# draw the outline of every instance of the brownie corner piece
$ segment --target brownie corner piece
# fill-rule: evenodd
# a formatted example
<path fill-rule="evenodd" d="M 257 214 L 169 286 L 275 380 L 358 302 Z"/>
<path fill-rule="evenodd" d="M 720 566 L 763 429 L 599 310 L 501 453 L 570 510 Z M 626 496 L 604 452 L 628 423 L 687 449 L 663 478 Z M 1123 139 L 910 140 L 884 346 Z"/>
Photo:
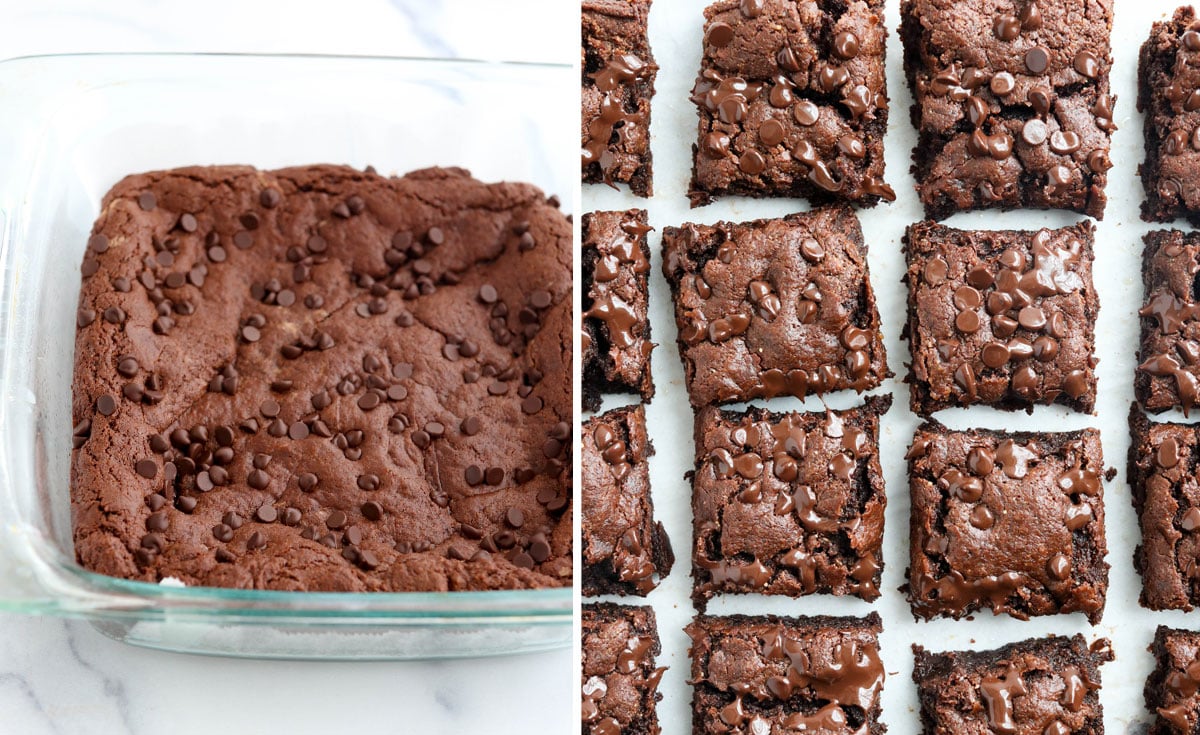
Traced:
<path fill-rule="evenodd" d="M 647 37 L 647 22 L 652 0 L 583 0 L 582 5 L 582 102 L 581 110 L 582 178 L 583 183 L 628 184 L 633 194 L 643 197 L 652 196 L 652 159 L 649 130 L 657 66 Z"/>
<path fill-rule="evenodd" d="M 805 197 L 817 204 L 839 201 L 868 206 L 895 199 L 895 193 L 884 179 L 884 139 L 887 127 L 888 103 L 885 67 L 886 28 L 882 1 L 808 4 L 719 0 L 705 10 L 702 62 L 691 96 L 699 115 L 698 140 L 693 146 L 694 166 L 689 195 L 693 206 L 705 205 L 718 196 Z"/>
<path fill-rule="evenodd" d="M 1146 114 L 1144 127 L 1145 159 L 1139 170 L 1145 194 L 1141 210 L 1143 219 L 1152 222 L 1166 222 L 1185 217 L 1195 226 L 1200 226 L 1200 190 L 1198 186 L 1200 157 L 1196 144 L 1197 109 L 1200 105 L 1200 77 L 1195 70 L 1200 62 L 1200 23 L 1192 6 L 1186 5 L 1178 8 L 1170 19 L 1156 22 L 1152 25 L 1149 37 L 1140 48 L 1138 74 L 1138 110 Z"/>
<path fill-rule="evenodd" d="M 906 589 L 914 617 L 928 619 L 943 616 L 957 619 L 983 609 L 1020 618 L 1082 611 L 1094 626 L 1102 616 L 1108 584 L 1107 546 L 1104 528 L 1103 484 L 1105 476 L 1099 432 L 1093 429 L 1065 432 L 952 431 L 932 420 L 919 427 L 907 455 L 911 499 L 909 580 Z"/>
<path fill-rule="evenodd" d="M 1142 579 L 1141 605 L 1152 610 L 1191 610 L 1200 603 L 1200 567 L 1195 560 L 1200 557 L 1200 505 L 1190 488 L 1194 482 L 1193 468 L 1200 455 L 1200 428 L 1190 424 L 1150 422 L 1135 404 L 1130 413 L 1130 445 L 1127 472 L 1142 537 L 1135 550 L 1134 563 Z"/>
<path fill-rule="evenodd" d="M 644 407 L 638 405 L 609 411 L 584 421 L 581 440 L 581 472 L 583 513 L 581 521 L 583 572 L 582 594 L 589 596 L 608 594 L 645 596 L 668 574 L 674 562 L 674 554 L 662 524 L 654 521 L 647 460 L 653 451 L 646 431 Z"/>
<path fill-rule="evenodd" d="M 650 254 L 646 235 L 650 231 L 645 210 L 632 209 L 624 212 L 596 212 L 585 214 L 581 222 L 583 242 L 581 256 L 583 325 L 581 342 L 583 369 L 583 405 L 586 411 L 598 411 L 603 393 L 635 393 L 647 404 L 652 398 L 655 390 L 651 369 L 651 353 L 655 346 L 650 340 L 648 277 L 650 269 Z"/>
<path fill-rule="evenodd" d="M 861 392 L 878 386 L 890 374 L 880 330 L 880 319 L 869 277 L 862 230 L 854 211 L 845 205 L 822 208 L 805 213 L 742 223 L 691 224 L 663 229 L 663 270 L 673 295 L 679 350 L 692 407 L 788 395 L 800 397 L 847 389 Z"/>
<path fill-rule="evenodd" d="M 655 658 L 661 651 L 655 613 L 650 606 L 627 606 L 608 603 L 583 603 L 581 614 L 581 722 L 583 735 L 610 735 L 615 732 L 633 735 L 653 735 L 659 732 L 657 703 L 663 698 L 657 687 L 666 668 L 656 666 Z"/>
<path fill-rule="evenodd" d="M 1142 273 L 1145 301 L 1139 312 L 1141 331 L 1135 380 L 1135 395 L 1147 412 L 1156 413 L 1179 407 L 1186 415 L 1197 402 L 1200 395 L 1200 348 L 1196 347 L 1200 332 L 1200 308 L 1197 304 L 1195 275 L 1200 269 L 1200 233 L 1170 230 L 1148 232 L 1144 237 Z"/>
<path fill-rule="evenodd" d="M 1061 403 L 1083 413 L 1093 412 L 1097 393 L 1094 331 L 1100 305 L 1092 279 L 1094 226 L 1088 221 L 1060 229 L 982 231 L 962 230 L 927 221 L 909 226 L 903 241 L 907 263 L 908 309 L 906 334 L 913 355 L 907 380 L 910 385 L 912 411 L 925 416 L 949 407 L 985 404 L 1008 410 L 1031 410 L 1035 404 Z"/>
<path fill-rule="evenodd" d="M 1112 0 L 1089 2 L 1086 13 L 1064 0 L 1007 3 L 997 12 L 995 3 L 905 0 L 900 10 L 905 72 L 914 97 L 912 117 L 919 134 L 913 153 L 913 171 L 927 216 L 938 220 L 960 211 L 988 208 L 1017 209 L 1066 209 L 1102 219 L 1105 207 L 1115 97 L 1110 92 Z"/>
<path fill-rule="evenodd" d="M 870 397 L 864 406 L 842 411 L 774 413 L 760 407 L 737 412 L 708 407 L 696 414 L 696 468 L 692 475 L 694 528 L 693 543 L 694 603 L 703 612 L 710 598 L 719 593 L 753 593 L 795 597 L 816 593 L 858 596 L 869 601 L 878 598 L 882 566 L 882 538 L 886 497 L 879 459 L 879 418 L 891 407 L 891 395 Z"/>
<path fill-rule="evenodd" d="M 1072 637 L 1052 637 L 1023 640 L 992 650 L 930 652 L 918 645 L 913 646 L 915 658 L 913 681 L 917 685 L 921 719 L 925 733 L 986 732 L 1010 733 L 1033 732 L 1055 735 L 1104 735 L 1103 710 L 1099 694 L 1101 686 L 1101 666 L 1114 658 L 1108 639 L 1099 639 L 1090 645 L 1078 633 Z"/>
<path fill-rule="evenodd" d="M 691 639 L 693 724 L 693 735 L 705 735 L 734 732 L 851 732 L 880 735 L 887 729 L 880 719 L 881 693 L 886 675 L 878 640 L 883 624 L 875 612 L 864 618 L 817 616 L 813 617 L 741 616 L 718 617 L 699 615 L 685 630 Z"/>

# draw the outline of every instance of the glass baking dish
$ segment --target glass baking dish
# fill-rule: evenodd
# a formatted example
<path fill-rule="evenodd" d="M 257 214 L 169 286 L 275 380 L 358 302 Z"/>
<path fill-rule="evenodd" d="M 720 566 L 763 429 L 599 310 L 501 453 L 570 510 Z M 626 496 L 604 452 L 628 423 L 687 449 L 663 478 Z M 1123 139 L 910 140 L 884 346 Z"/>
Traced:
<path fill-rule="evenodd" d="M 479 179 L 528 181 L 566 196 L 575 190 L 576 90 L 571 66 L 351 57 L 135 54 L 32 57 L 0 63 L 0 610 L 85 618 L 110 637 L 155 648 L 233 656 L 351 659 L 443 658 L 526 652 L 565 646 L 571 641 L 572 591 L 565 589 L 439 593 L 307 593 L 172 587 L 111 578 L 86 571 L 73 562 L 69 508 L 70 405 L 75 313 L 81 256 L 103 193 L 126 173 L 194 164 L 250 164 L 265 168 L 321 162 L 372 165 L 383 173 L 398 173 L 433 165 L 466 167 Z"/>

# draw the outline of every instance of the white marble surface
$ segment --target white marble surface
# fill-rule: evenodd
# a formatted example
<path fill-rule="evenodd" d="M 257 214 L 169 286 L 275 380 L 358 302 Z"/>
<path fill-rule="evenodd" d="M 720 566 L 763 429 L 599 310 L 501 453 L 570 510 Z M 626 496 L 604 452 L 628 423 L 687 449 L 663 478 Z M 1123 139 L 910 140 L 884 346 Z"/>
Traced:
<path fill-rule="evenodd" d="M 263 733 L 556 732 L 573 730 L 574 669 L 570 650 L 527 656 L 459 662 L 362 664 L 241 661 L 160 653 L 112 642 L 83 622 L 5 615 L 0 618 L 0 733 L 91 735 L 158 733 Z M 120 0 L 111 4 L 78 0 L 0 1 L 0 59 L 27 55 L 92 51 L 191 51 L 324 53 L 455 57 L 571 63 L 577 51 L 576 3 L 565 0 L 525 0 L 517 5 L 486 0 L 374 0 L 314 2 Z M 508 17 L 515 6 L 521 15 Z"/>

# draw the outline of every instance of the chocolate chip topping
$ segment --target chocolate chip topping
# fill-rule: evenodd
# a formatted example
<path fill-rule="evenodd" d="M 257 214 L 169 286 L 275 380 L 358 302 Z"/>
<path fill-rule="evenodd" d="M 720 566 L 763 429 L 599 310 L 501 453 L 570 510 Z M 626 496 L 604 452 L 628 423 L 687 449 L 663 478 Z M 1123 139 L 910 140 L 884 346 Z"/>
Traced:
<path fill-rule="evenodd" d="M 582 15 L 582 107 L 581 166 L 583 182 L 628 183 L 632 192 L 640 197 L 652 194 L 651 154 L 649 145 L 650 105 L 657 69 L 647 38 L 646 25 L 650 2 L 640 0 L 618 6 L 607 4 L 585 4 Z M 528 246 L 521 242 L 521 250 L 531 249 L 533 242 L 531 238 Z M 522 239 L 527 233 L 517 233 Z"/>
<path fill-rule="evenodd" d="M 861 391 L 876 386 L 888 372 L 872 290 L 867 279 L 861 228 L 850 209 L 827 208 L 778 220 L 763 220 L 741 224 L 691 225 L 664 230 L 664 271 L 673 292 L 680 350 L 693 406 L 783 395 L 802 396 L 849 388 Z M 773 293 L 754 285 L 773 283 Z"/>
<path fill-rule="evenodd" d="M 879 7 L 868 3 L 811 10 L 820 17 L 794 17 L 798 10 L 786 4 L 762 3 L 754 13 L 746 14 L 731 3 L 719 3 L 707 8 L 702 65 L 691 95 L 701 114 L 690 195 L 694 207 L 729 194 L 756 196 L 803 196 L 820 203 L 838 200 L 870 205 L 896 197 L 883 178 L 884 164 L 882 142 L 888 114 L 886 81 L 883 68 L 885 33 Z"/>
<path fill-rule="evenodd" d="M 985 607 L 1026 620 L 1029 616 L 1082 611 L 1094 622 L 1103 610 L 1107 582 L 1106 545 L 1103 526 L 1102 465 L 1098 431 L 1061 433 L 952 432 L 933 421 L 920 427 L 908 456 L 913 527 L 908 593 L 914 614 L 926 618 L 941 615 L 958 618 Z M 987 518 L 976 513 L 980 506 L 990 509 Z"/>
<path fill-rule="evenodd" d="M 902 7 L 901 37 L 905 45 L 906 72 L 915 97 L 914 116 L 920 135 L 913 154 L 919 194 L 928 216 L 938 220 L 956 211 L 984 208 L 1062 208 L 1102 217 L 1105 204 L 1106 162 L 1114 125 L 1109 80 L 1112 1 L 1102 0 L 1084 17 L 1062 7 L 1022 1 L 996 12 L 985 3 L 941 3 L 930 0 L 911 0 Z M 1073 136 L 1078 145 L 1064 148 L 1046 144 L 1057 134 Z"/>
<path fill-rule="evenodd" d="M 908 264 L 909 314 L 907 336 L 912 344 L 911 382 L 913 411 L 925 415 L 949 406 L 985 403 L 1002 408 L 1026 408 L 1035 403 L 1063 402 L 1088 413 L 1094 407 L 1096 390 L 1093 328 L 1099 307 L 1091 276 L 1093 227 L 1085 223 L 1060 230 L 1020 231 L 963 231 L 928 222 L 910 226 L 904 240 Z"/>
<path fill-rule="evenodd" d="M 782 732 L 787 731 L 850 732 L 852 721 L 861 732 L 879 729 L 880 697 L 885 675 L 877 638 L 882 623 L 876 613 L 863 619 L 823 617 L 787 618 L 768 616 L 699 617 L 685 629 L 691 639 L 695 721 L 702 731 Z"/>

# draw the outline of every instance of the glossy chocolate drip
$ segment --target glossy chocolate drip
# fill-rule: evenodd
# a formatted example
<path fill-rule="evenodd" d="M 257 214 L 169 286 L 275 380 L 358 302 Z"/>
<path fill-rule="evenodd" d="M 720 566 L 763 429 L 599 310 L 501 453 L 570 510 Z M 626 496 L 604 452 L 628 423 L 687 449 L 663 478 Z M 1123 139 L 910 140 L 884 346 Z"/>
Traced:
<path fill-rule="evenodd" d="M 641 127 L 644 123 L 644 114 L 640 112 L 628 112 L 624 103 L 628 86 L 645 79 L 652 73 L 653 67 L 647 64 L 634 54 L 624 54 L 610 60 L 606 66 L 591 76 L 596 87 L 603 95 L 600 104 L 600 114 L 588 125 L 588 135 L 582 146 L 582 165 L 598 162 L 603 170 L 606 182 L 612 183 L 610 176 L 614 158 L 609 150 L 610 141 L 614 132 L 618 127 L 633 126 Z"/>
<path fill-rule="evenodd" d="M 1014 711 L 1013 698 L 1027 694 L 1027 690 L 1020 671 L 1010 665 L 1002 677 L 985 676 L 980 685 L 980 691 L 987 709 L 986 715 L 988 724 L 994 732 L 1004 735 L 1011 735 L 1017 733 L 1017 724 L 1014 719 Z"/>

